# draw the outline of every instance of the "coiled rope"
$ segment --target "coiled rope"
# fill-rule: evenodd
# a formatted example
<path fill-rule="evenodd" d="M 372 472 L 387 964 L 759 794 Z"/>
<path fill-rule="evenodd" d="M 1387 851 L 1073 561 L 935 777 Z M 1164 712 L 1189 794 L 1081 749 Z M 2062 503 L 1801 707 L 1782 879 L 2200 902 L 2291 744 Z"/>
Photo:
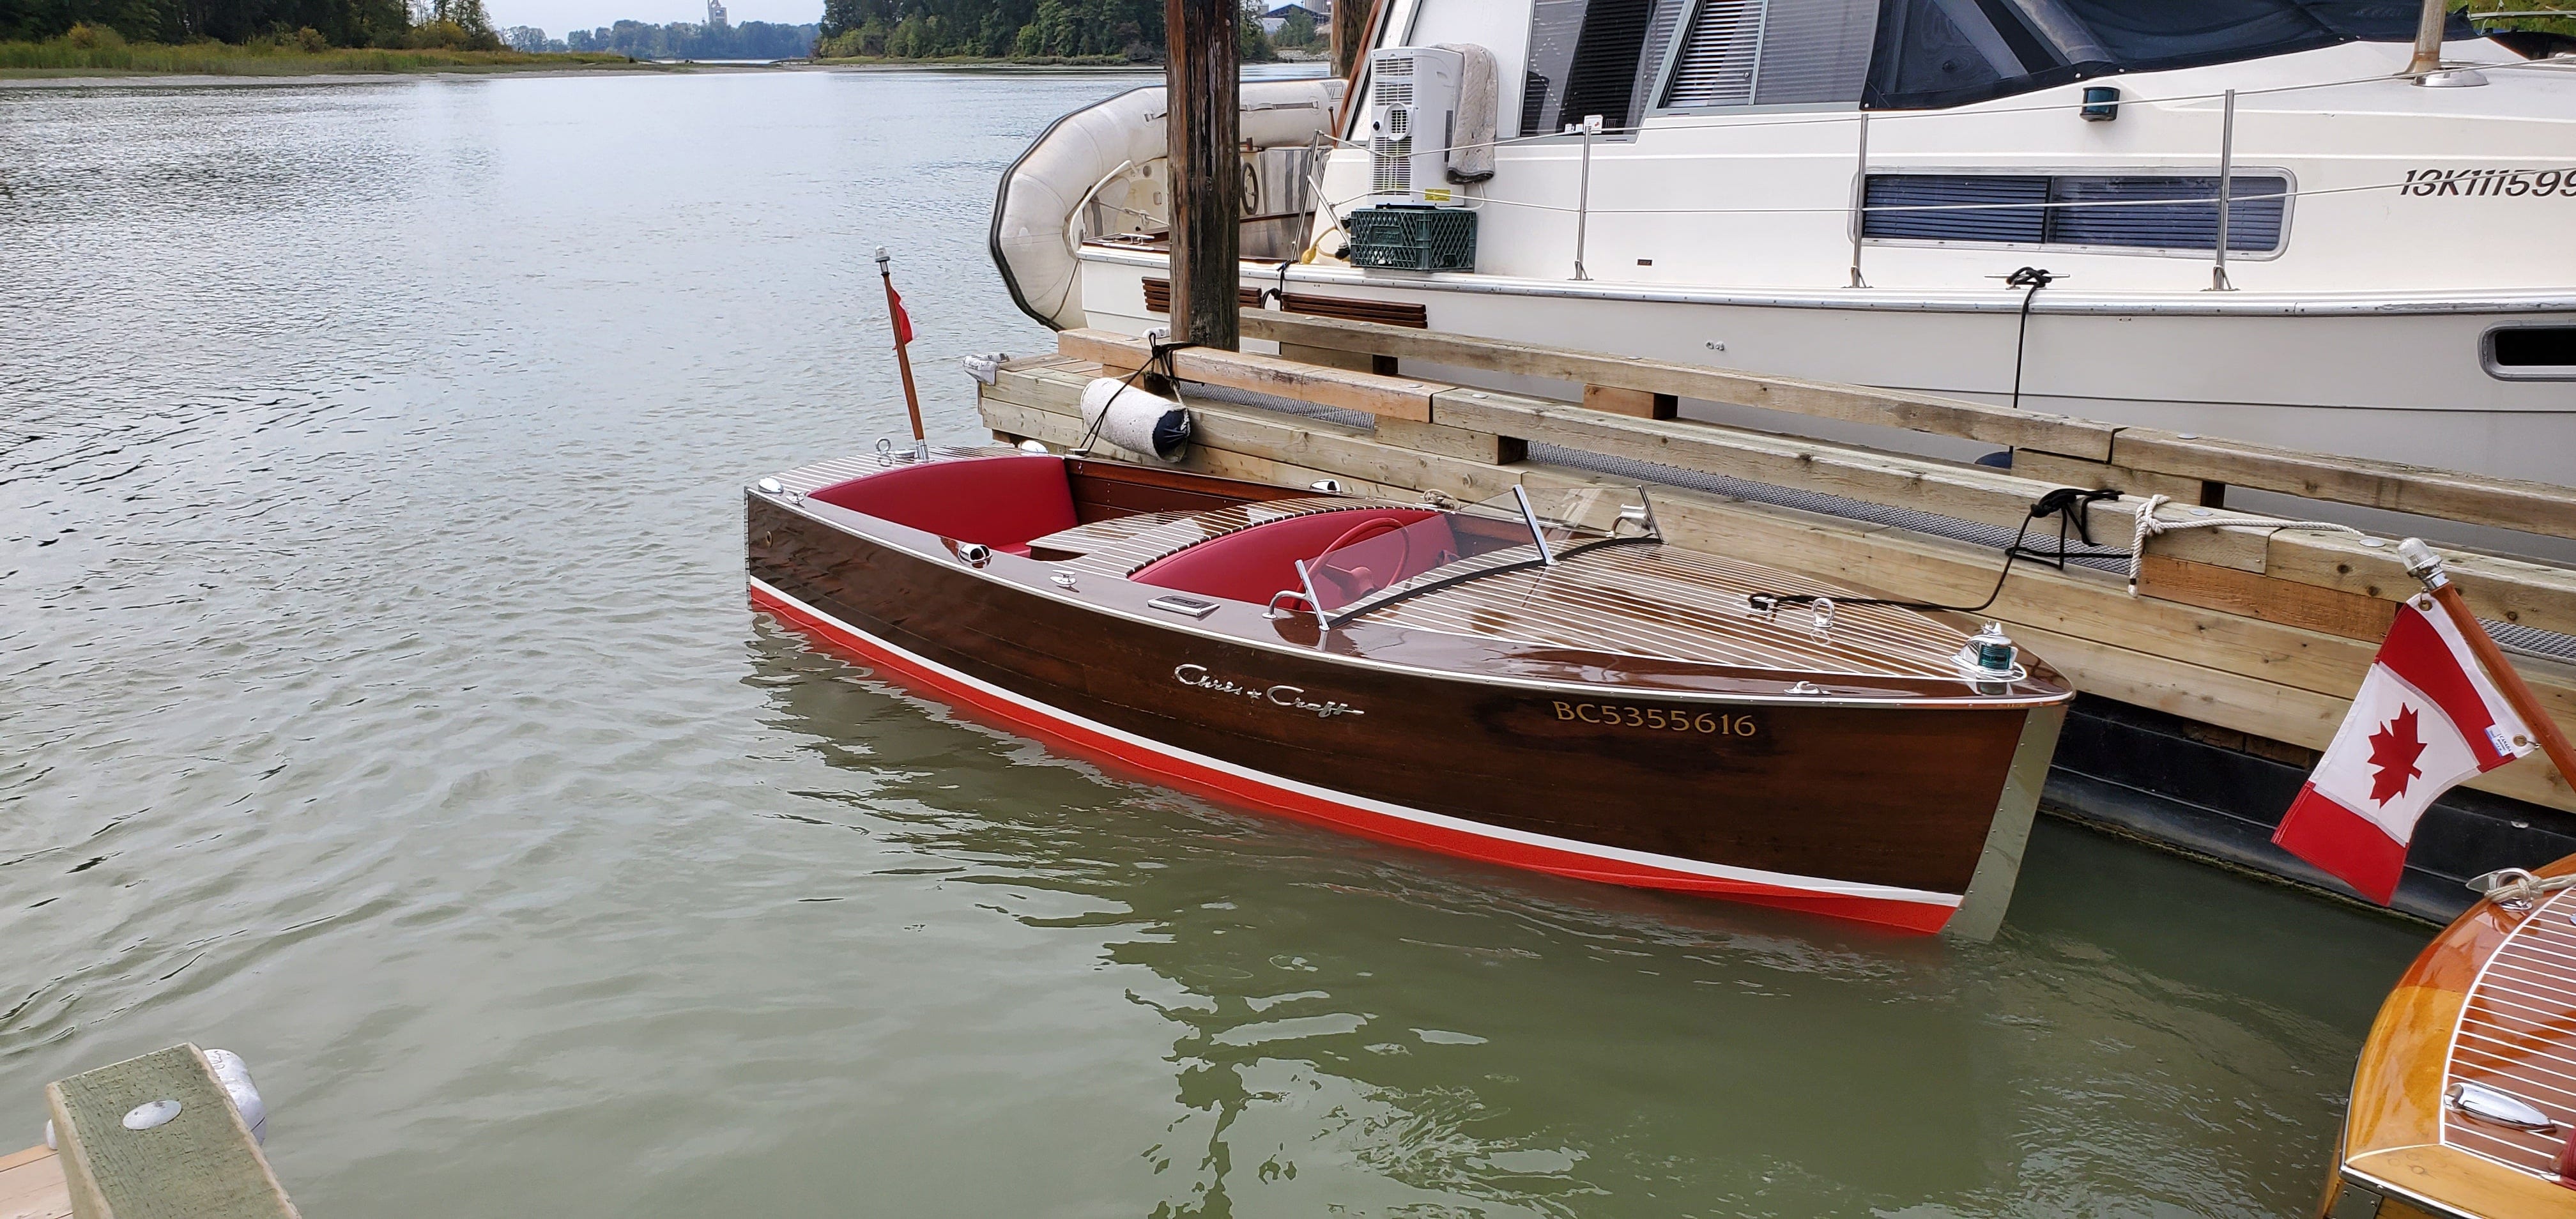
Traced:
<path fill-rule="evenodd" d="M 2524 869 L 2510 868 L 2500 870 L 2496 875 L 2505 878 L 2505 882 L 2485 891 L 2484 896 L 2501 904 L 2531 901 L 2546 894 L 2576 887 L 2576 873 L 2546 878 L 2541 878 Z"/>

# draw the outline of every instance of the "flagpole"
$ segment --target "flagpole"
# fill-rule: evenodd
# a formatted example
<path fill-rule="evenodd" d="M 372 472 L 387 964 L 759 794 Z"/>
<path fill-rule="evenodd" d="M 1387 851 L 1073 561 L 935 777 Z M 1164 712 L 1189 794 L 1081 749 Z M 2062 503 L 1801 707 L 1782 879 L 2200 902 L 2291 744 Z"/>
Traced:
<path fill-rule="evenodd" d="M 2456 626 L 2505 699 L 2530 728 L 2544 752 L 2571 786 L 2576 786 L 2576 751 L 2536 696 L 2466 604 L 2459 590 L 2449 581 L 2442 558 L 2418 539 L 2408 538 L 2401 543 L 2397 551 L 2409 574 L 2418 578 Z"/>
<path fill-rule="evenodd" d="M 880 271 L 886 297 L 890 325 L 894 331 L 896 355 L 915 442 L 915 458 L 926 459 L 928 455 L 926 433 L 913 374 L 909 361 L 899 298 L 891 281 L 890 256 L 886 248 L 881 246 L 876 249 L 875 261 Z"/>

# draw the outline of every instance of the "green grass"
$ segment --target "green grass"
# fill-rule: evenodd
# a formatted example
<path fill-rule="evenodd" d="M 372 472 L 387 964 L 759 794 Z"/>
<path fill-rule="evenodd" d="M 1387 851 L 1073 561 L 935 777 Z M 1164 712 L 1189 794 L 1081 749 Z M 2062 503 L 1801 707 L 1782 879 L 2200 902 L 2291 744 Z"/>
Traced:
<path fill-rule="evenodd" d="M 0 42 L 0 77 L 111 74 L 194 74 L 250 76 L 438 71 L 498 71 L 631 65 L 625 56 L 603 53 L 531 54 L 513 51 L 469 51 L 434 49 L 328 49 L 319 51 L 269 44 L 194 43 L 181 45 L 139 44 L 80 47 L 59 39 L 46 42 Z"/>

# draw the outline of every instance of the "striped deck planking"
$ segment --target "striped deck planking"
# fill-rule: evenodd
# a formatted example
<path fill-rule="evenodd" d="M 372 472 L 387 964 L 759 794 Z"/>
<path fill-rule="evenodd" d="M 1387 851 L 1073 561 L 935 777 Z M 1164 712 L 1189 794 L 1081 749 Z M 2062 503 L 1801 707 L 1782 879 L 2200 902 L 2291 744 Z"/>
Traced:
<path fill-rule="evenodd" d="M 1370 621 L 1429 630 L 1627 655 L 1677 659 L 1741 667 L 1857 676 L 1957 679 L 1958 631 L 1922 615 L 1894 607 L 1837 605 L 1830 631 L 1818 634 L 1807 607 L 1786 607 L 1774 618 L 1752 612 L 1745 598 L 1755 592 L 1852 597 L 1853 592 L 1767 567 L 1652 543 L 1586 550 L 1553 567 L 1507 572 L 1366 611 Z"/>
<path fill-rule="evenodd" d="M 2539 902 L 2504 938 L 2471 985 L 2445 1068 L 2444 1086 L 2463 1081 L 2487 1085 L 2526 1100 L 2560 1124 L 2556 1132 L 2521 1131 L 2468 1118 L 2445 1106 L 2442 1113 L 2442 1142 L 2555 1183 L 2555 1161 L 2576 1122 L 2576 891 L 2560 891 Z"/>

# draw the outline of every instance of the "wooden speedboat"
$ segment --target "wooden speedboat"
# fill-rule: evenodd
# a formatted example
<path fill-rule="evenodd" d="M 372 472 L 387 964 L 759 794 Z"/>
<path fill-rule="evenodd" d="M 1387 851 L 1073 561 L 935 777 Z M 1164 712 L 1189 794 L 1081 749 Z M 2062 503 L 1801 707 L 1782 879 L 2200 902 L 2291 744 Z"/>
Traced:
<path fill-rule="evenodd" d="M 2334 1219 L 2362 1219 L 2374 1215 L 2466 1219 L 2576 1214 L 2576 1167 L 2567 1159 L 2576 1131 L 2576 888 L 2520 897 L 2493 890 L 2425 947 L 2385 1002 L 2362 1051 L 2333 1172 L 2318 1214 Z M 2576 874 L 2576 855 L 2538 871 L 2541 878 Z"/>
<path fill-rule="evenodd" d="M 1785 572 L 1665 546 L 1639 489 L 1523 490 L 1488 505 L 1384 502 L 1064 456 L 981 450 L 878 454 L 779 473 L 747 491 L 749 577 L 754 605 L 941 698 L 1198 793 L 1391 841 L 1570 877 L 1725 897 L 1926 931 L 1943 928 L 1970 892 L 2006 896 L 2070 688 L 1994 634 L 1975 637 L 1910 610 L 1812 600 L 1852 595 Z"/>

